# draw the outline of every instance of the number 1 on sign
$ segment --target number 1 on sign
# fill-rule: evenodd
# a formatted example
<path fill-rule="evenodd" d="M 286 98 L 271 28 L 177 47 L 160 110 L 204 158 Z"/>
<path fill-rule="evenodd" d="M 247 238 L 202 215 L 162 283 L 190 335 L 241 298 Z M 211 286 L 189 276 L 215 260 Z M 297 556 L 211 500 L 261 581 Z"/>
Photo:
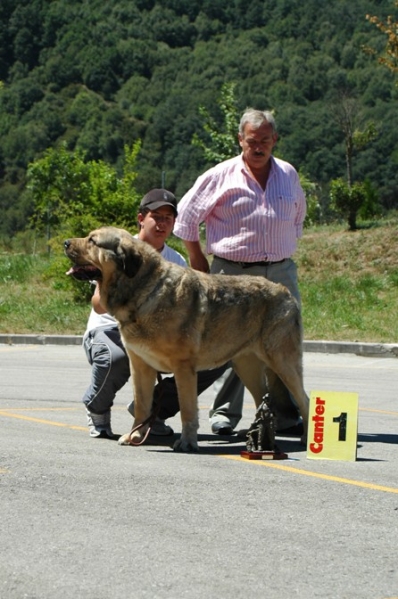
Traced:
<path fill-rule="evenodd" d="M 307 452 L 307 458 L 314 459 L 322 459 L 352 461 L 356 461 L 357 443 L 358 409 L 358 394 L 346 392 L 318 391 L 312 391 L 310 395 L 310 405 Z"/>
<path fill-rule="evenodd" d="M 333 418 L 333 422 L 338 422 L 339 424 L 339 429 L 338 440 L 341 441 L 346 441 L 347 419 L 347 412 L 343 412 L 339 415 L 341 416 L 335 417 Z"/>

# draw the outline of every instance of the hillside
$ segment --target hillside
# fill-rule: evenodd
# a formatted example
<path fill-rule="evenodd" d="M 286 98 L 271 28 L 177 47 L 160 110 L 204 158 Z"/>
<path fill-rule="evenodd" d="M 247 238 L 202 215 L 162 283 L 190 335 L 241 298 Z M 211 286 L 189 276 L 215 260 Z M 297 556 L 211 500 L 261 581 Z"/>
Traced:
<path fill-rule="evenodd" d="M 384 18 L 395 9 L 392 0 L 332 0 L 320 4 L 319 0 L 255 0 L 251 1 L 209 0 L 86 0 L 1 0 L 0 9 L 0 105 L 0 238 L 9 238 L 25 228 L 32 206 L 29 192 L 25 187 L 27 165 L 42 155 L 44 149 L 66 143 L 69 149 L 82 148 L 89 159 L 101 159 L 119 168 L 124 145 L 142 139 L 137 184 L 139 194 L 159 185 L 161 180 L 180 197 L 206 166 L 202 153 L 191 144 L 193 133 L 203 134 L 199 105 L 207 107 L 221 127 L 221 118 L 216 103 L 223 82 L 236 82 L 236 102 L 241 111 L 248 105 L 275 110 L 280 133 L 277 152 L 317 184 L 323 203 L 327 203 L 329 180 L 345 174 L 344 136 L 335 119 L 342 93 L 357 101 L 355 116 L 358 128 L 373 120 L 378 137 L 354 157 L 354 180 L 370 179 L 385 210 L 398 206 L 398 89 L 390 72 L 361 50 L 364 44 L 383 51 L 385 41 L 381 33 L 365 19 L 368 13 Z"/>
<path fill-rule="evenodd" d="M 325 227 L 304 232 L 296 257 L 302 278 L 311 277 L 314 281 L 324 280 L 326 272 L 331 276 L 349 276 L 353 280 L 357 280 L 365 275 L 372 276 L 381 276 L 398 274 L 398 218 L 391 218 L 388 225 L 376 223 L 368 228 L 359 229 L 353 233 L 339 227 L 337 231 L 332 227 Z"/>
<path fill-rule="evenodd" d="M 351 233 L 342 227 L 327 227 L 306 231 L 300 243 L 296 258 L 299 269 L 300 288 L 302 296 L 305 337 L 309 339 L 319 339 L 395 343 L 398 339 L 398 325 L 396 317 L 398 306 L 398 218 L 396 214 L 388 220 Z"/>

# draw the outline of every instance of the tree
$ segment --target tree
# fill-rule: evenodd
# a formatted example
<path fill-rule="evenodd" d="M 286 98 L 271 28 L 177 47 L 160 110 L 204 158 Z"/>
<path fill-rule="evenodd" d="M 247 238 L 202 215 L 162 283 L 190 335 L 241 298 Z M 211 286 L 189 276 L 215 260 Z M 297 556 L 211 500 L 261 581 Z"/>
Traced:
<path fill-rule="evenodd" d="M 30 165 L 28 171 L 28 187 L 32 194 L 35 208 L 32 223 L 37 228 L 45 228 L 48 241 L 54 236 L 64 235 L 73 236 L 80 236 L 101 225 L 113 225 L 129 229 L 135 228 L 140 196 L 135 189 L 136 172 L 135 168 L 137 156 L 140 148 L 140 142 L 136 142 L 131 148 L 125 146 L 123 176 L 119 177 L 115 169 L 100 160 L 86 161 L 83 151 L 69 152 L 64 144 L 59 149 L 49 149 L 43 157 Z"/>
<path fill-rule="evenodd" d="M 162 171 L 167 173 L 166 185 L 180 197 L 209 164 L 202 149 L 191 145 L 194 131 L 209 148 L 212 137 L 202 128 L 203 117 L 198 114 L 198 106 L 206 106 L 220 133 L 225 133 L 223 115 L 216 102 L 224 82 L 236 82 L 236 96 L 240 110 L 247 106 L 276 109 L 280 138 L 277 149 L 283 157 L 325 188 L 332 178 L 338 177 L 342 148 L 337 129 L 329 115 L 330 98 L 335 90 L 354 86 L 370 119 L 380 122 L 384 130 L 375 143 L 361 151 L 361 160 L 354 162 L 354 176 L 363 180 L 367 175 L 377 185 L 383 205 L 390 209 L 398 206 L 398 178 L 396 164 L 398 142 L 392 125 L 396 114 L 396 87 L 390 84 L 394 74 L 357 50 L 366 41 L 382 53 L 385 35 L 364 17 L 368 11 L 384 20 L 388 12 L 397 14 L 392 0 L 325 1 L 319 11 L 319 0 L 308 0 L 304 3 L 282 0 L 226 1 L 175 0 L 99 1 L 1 0 L 0 5 L 0 78 L 5 84 L 0 90 L 0 186 L 8 196 L 8 187 L 12 185 L 16 204 L 21 201 L 25 186 L 27 165 L 38 159 L 50 147 L 58 147 L 65 140 L 70 150 L 80 147 L 88 160 L 102 160 L 114 166 L 119 165 L 123 157 L 123 147 L 138 138 L 142 139 L 137 187 L 144 194 L 150 187 L 158 185 Z M 4 227 L 7 219 L 0 190 L 1 229 L 13 236 L 14 228 Z M 232 149 L 224 154 L 239 152 L 233 126 Z M 18 221 L 18 227 L 26 227 L 26 218 Z"/>
<path fill-rule="evenodd" d="M 356 183 L 350 185 L 342 179 L 336 179 L 331 182 L 330 194 L 331 202 L 331 207 L 339 213 L 348 216 L 349 231 L 354 231 L 357 229 L 357 225 L 356 221 L 358 212 L 366 199 L 366 191 L 364 185 L 361 183 Z"/>
<path fill-rule="evenodd" d="M 366 188 L 363 183 L 353 181 L 353 165 L 354 153 L 361 150 L 378 136 L 374 121 L 364 122 L 360 105 L 358 101 L 348 93 L 340 93 L 332 112 L 335 121 L 344 135 L 347 183 L 340 179 L 332 180 L 330 189 L 331 207 L 339 213 L 346 216 L 348 220 L 349 230 L 356 230 L 357 226 L 356 221 L 358 212 L 365 203 L 367 198 Z"/>
<path fill-rule="evenodd" d="M 396 74 L 398 73 L 398 21 L 394 19 L 391 15 L 388 16 L 386 22 L 381 21 L 378 17 L 367 14 L 366 19 L 374 25 L 387 36 L 387 39 L 384 54 L 378 57 L 378 62 L 383 65 Z M 372 48 L 365 46 L 364 50 L 370 54 L 377 55 L 377 51 Z M 395 0 L 395 5 L 398 9 L 398 0 Z"/>
<path fill-rule="evenodd" d="M 206 158 L 210 163 L 215 164 L 237 155 L 238 151 L 237 135 L 240 117 L 234 94 L 236 83 L 225 83 L 221 89 L 220 96 L 217 102 L 223 117 L 222 131 L 215 119 L 204 106 L 199 106 L 199 113 L 203 120 L 203 129 L 207 135 L 209 141 L 205 141 L 195 133 L 192 139 L 192 144 L 202 149 Z"/>
<path fill-rule="evenodd" d="M 377 130 L 374 122 L 370 121 L 363 123 L 363 119 L 360 104 L 355 98 L 346 93 L 341 93 L 336 103 L 332 112 L 335 121 L 344 135 L 347 180 L 348 186 L 351 187 L 353 180 L 352 169 L 353 171 L 353 159 L 355 151 L 361 150 L 377 136 Z"/>

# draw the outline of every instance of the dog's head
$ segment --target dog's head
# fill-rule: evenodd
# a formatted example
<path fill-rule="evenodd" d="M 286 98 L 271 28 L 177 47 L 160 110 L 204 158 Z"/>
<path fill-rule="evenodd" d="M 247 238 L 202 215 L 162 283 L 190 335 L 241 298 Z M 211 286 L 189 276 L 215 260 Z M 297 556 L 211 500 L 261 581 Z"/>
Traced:
<path fill-rule="evenodd" d="M 109 278 L 115 270 L 115 266 L 129 278 L 135 277 L 143 262 L 143 257 L 139 249 L 140 242 L 125 230 L 112 227 L 103 227 L 92 231 L 86 238 L 70 238 L 64 242 L 64 251 L 73 264 L 67 274 L 79 280 L 85 281 L 94 280 L 101 281 Z"/>

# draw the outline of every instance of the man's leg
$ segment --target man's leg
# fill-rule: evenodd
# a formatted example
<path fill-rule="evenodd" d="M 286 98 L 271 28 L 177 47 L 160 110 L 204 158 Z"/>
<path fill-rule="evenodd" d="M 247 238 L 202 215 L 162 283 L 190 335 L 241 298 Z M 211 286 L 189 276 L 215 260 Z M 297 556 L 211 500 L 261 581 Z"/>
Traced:
<path fill-rule="evenodd" d="M 241 419 L 243 406 L 244 387 L 235 373 L 231 371 L 214 384 L 214 390 L 216 394 L 212 407 L 209 412 L 209 416 L 213 432 L 219 434 L 230 434 Z M 233 275 L 249 274 L 253 276 L 263 276 L 276 283 L 282 283 L 287 287 L 300 304 L 300 297 L 297 276 L 297 267 L 292 259 L 266 267 L 257 266 L 245 269 L 238 264 L 214 258 L 210 272 L 215 273 Z M 278 431 L 293 428 L 299 423 L 299 414 L 296 404 L 281 380 L 275 376 L 272 384 L 275 397 L 277 423 Z"/>
<path fill-rule="evenodd" d="M 91 382 L 82 399 L 86 407 L 90 436 L 96 437 L 105 436 L 112 437 L 110 417 L 110 412 L 116 393 L 122 388 L 129 378 L 130 374 L 129 361 L 121 341 L 120 334 L 116 327 L 108 329 L 100 328 L 92 330 L 84 342 L 84 347 L 88 360 L 92 367 Z"/>
<path fill-rule="evenodd" d="M 162 379 L 162 381 L 155 386 L 153 408 L 159 410 L 157 416 L 163 420 L 175 416 L 180 410 L 178 398 L 178 394 L 175 379 L 176 378 L 167 376 Z M 197 391 L 199 395 L 205 390 L 213 384 L 215 380 L 219 378 L 229 366 L 226 363 L 225 365 L 209 370 L 198 372 L 198 386 Z"/>
<path fill-rule="evenodd" d="M 151 428 L 151 433 L 160 436 L 168 436 L 173 434 L 173 430 L 165 422 L 165 420 L 174 416 L 180 411 L 176 382 L 174 376 L 164 376 L 161 381 L 155 386 L 153 400 L 153 406 L 152 410 L 156 413 L 156 418 Z M 199 395 L 214 383 L 227 368 L 228 364 L 217 368 L 198 372 L 197 383 L 197 394 Z M 128 407 L 129 412 L 134 416 L 134 401 Z"/>
<path fill-rule="evenodd" d="M 216 434 L 226 435 L 231 434 L 239 422 L 242 416 L 244 395 L 244 387 L 239 378 L 231 367 L 214 383 L 213 388 L 216 395 L 212 406 L 209 412 L 209 416 L 212 432 Z"/>
<path fill-rule="evenodd" d="M 213 384 L 213 389 L 215 396 L 212 407 L 209 412 L 209 418 L 211 425 L 212 433 L 226 435 L 231 434 L 242 417 L 244 393 L 244 387 L 239 378 L 235 373 L 231 367 Z M 211 267 L 211 274 L 217 274 L 238 275 L 243 273 L 242 268 L 237 264 L 214 258 Z"/>

